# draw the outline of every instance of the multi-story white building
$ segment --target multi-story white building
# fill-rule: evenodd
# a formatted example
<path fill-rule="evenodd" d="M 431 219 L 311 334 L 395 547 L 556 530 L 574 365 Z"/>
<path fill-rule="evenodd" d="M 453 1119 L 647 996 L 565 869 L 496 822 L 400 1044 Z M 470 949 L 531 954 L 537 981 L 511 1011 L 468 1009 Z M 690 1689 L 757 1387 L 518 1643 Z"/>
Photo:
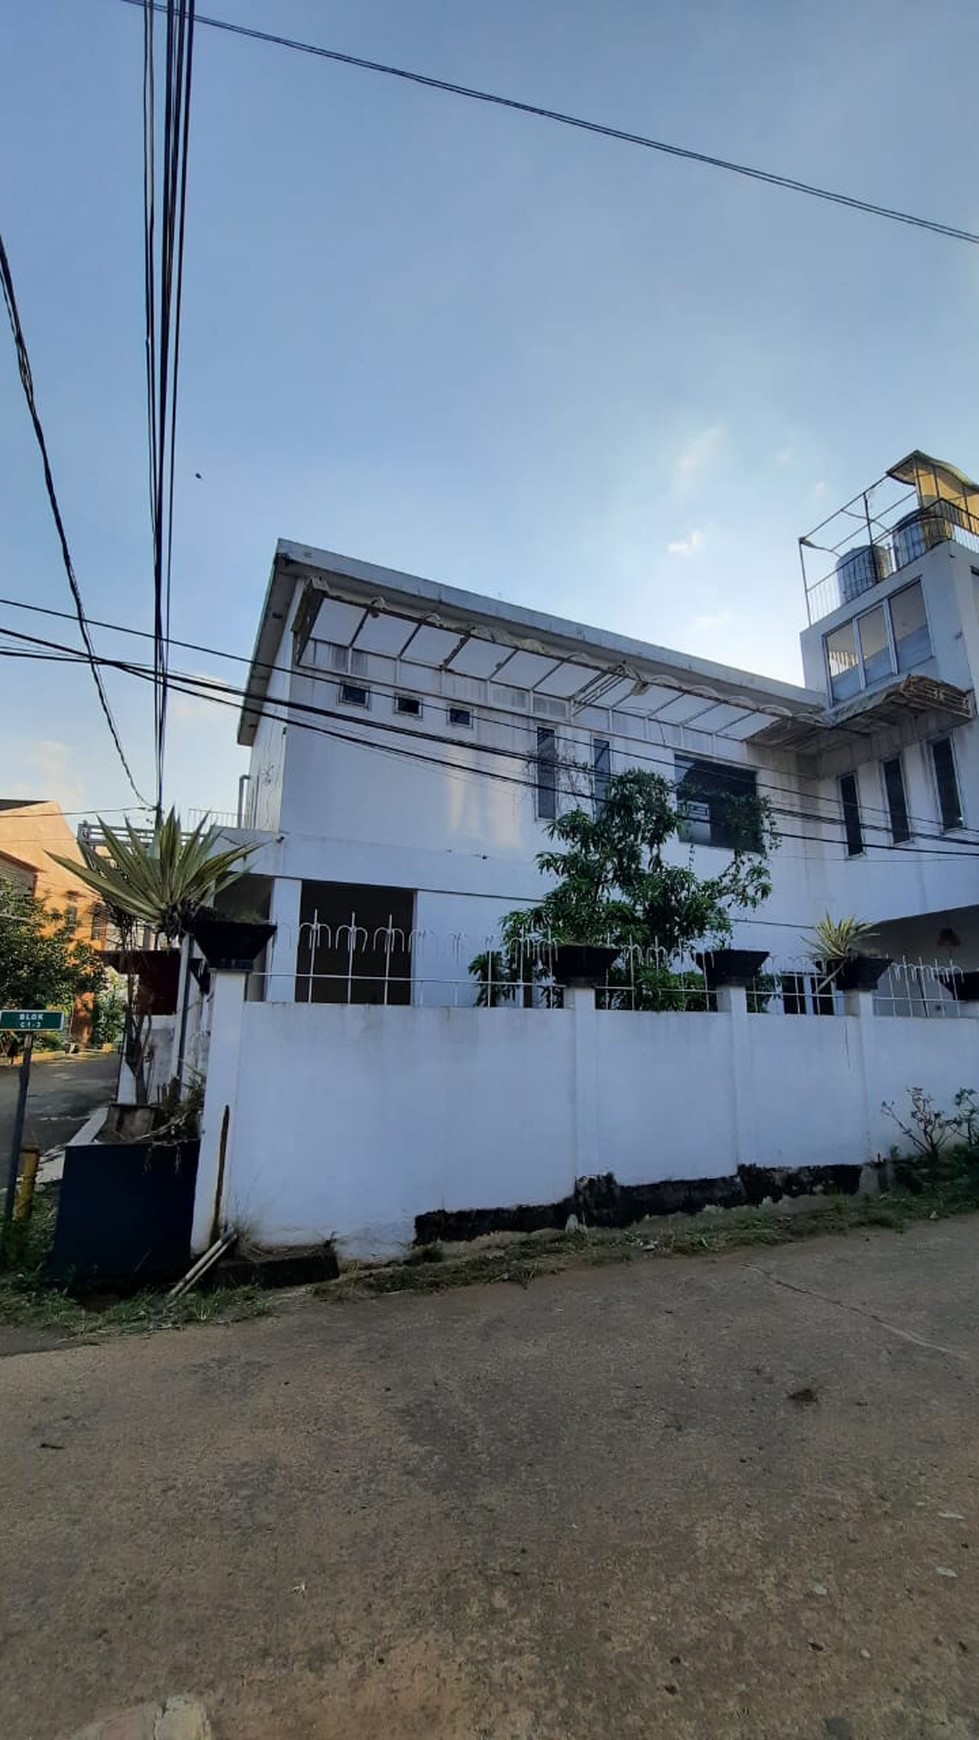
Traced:
<path fill-rule="evenodd" d="M 250 866 L 249 899 L 266 894 L 277 932 L 261 988 L 268 999 L 375 1001 L 382 973 L 385 1001 L 408 1001 L 424 981 L 426 1002 L 459 1002 L 469 957 L 491 938 L 502 914 L 544 891 L 535 861 L 556 812 L 600 802 L 610 774 L 637 766 L 698 788 L 677 853 L 708 874 L 728 852 L 723 797 L 752 791 L 771 799 L 782 840 L 772 860 L 774 892 L 764 907 L 737 920 L 735 942 L 783 958 L 804 952 L 807 930 L 822 913 L 855 914 L 877 926 L 886 952 L 979 967 L 979 737 L 973 695 L 979 663 L 979 488 L 954 468 L 915 452 L 801 542 L 809 623 L 801 636 L 805 687 L 780 682 L 319 550 L 281 541 L 276 551 L 242 713 L 238 740 L 252 749 L 238 820 L 263 845 Z M 388 931 L 386 962 L 369 939 Z"/>

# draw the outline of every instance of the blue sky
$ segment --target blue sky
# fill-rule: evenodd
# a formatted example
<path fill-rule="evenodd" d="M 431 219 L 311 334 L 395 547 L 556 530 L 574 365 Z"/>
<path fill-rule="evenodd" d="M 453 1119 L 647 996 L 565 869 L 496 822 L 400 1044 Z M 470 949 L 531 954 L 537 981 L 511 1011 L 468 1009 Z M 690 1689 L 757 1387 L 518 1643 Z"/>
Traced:
<path fill-rule="evenodd" d="M 176 508 L 174 633 L 239 653 L 249 653 L 276 537 L 301 540 L 796 681 L 802 609 L 796 536 L 918 445 L 977 472 L 978 250 L 674 160 L 200 28 L 196 44 Z M 939 0 L 930 8 L 873 0 L 773 6 L 770 0 L 604 0 L 399 0 L 212 0 L 220 15 L 586 115 L 979 230 L 974 70 L 979 58 L 979 12 L 971 0 Z M 89 614 L 148 628 L 152 619 L 142 336 L 141 15 L 118 0 L 9 0 L 0 65 L 0 209 L 65 517 Z M 84 673 L 3 661 L 3 794 L 58 798 L 68 810 L 114 810 L 129 795 Z M 67 592 L 9 340 L 0 332 L 0 594 L 67 609 Z M 167 795 L 184 807 L 232 809 L 241 755 L 232 712 L 177 698 L 171 722 Z M 144 789 L 151 784 L 151 704 L 144 686 L 110 673 L 107 686 Z M 235 679 L 236 667 L 188 652 L 173 664 Z M 36 620 L 0 607 L 0 624 L 35 630 Z M 139 644 L 96 633 L 106 654 Z"/>

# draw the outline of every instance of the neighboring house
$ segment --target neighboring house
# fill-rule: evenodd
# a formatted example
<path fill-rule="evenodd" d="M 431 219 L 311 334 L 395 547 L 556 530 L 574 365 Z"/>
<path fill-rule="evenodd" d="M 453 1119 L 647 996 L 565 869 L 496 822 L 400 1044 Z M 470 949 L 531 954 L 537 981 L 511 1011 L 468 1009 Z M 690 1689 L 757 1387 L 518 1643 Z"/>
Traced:
<path fill-rule="evenodd" d="M 21 875 L 33 878 L 29 891 L 44 901 L 51 910 L 76 916 L 78 939 L 97 948 L 106 947 L 107 929 L 104 910 L 71 872 L 55 862 L 51 854 L 76 860 L 81 866 L 82 860 L 77 841 L 57 801 L 15 799 L 0 799 L 0 878 L 6 873 L 4 861 L 15 860 L 21 865 Z M 79 998 L 72 1020 L 72 1033 L 76 1039 L 87 1040 L 91 1025 L 91 997 Z"/>
<path fill-rule="evenodd" d="M 6 852 L 0 850 L 0 883 L 5 881 L 21 894 L 35 895 L 38 873 L 33 865 Z"/>
<path fill-rule="evenodd" d="M 735 943 L 790 957 L 804 952 L 806 929 L 823 913 L 856 914 L 878 926 L 888 951 L 979 967 L 979 923 L 974 870 L 979 833 L 979 748 L 973 694 L 979 651 L 979 488 L 952 467 L 914 453 L 802 543 L 811 624 L 802 635 L 805 689 L 305 546 L 283 542 L 277 548 L 241 717 L 239 741 L 252 748 L 239 822 L 269 843 L 252 861 L 251 887 L 279 926 L 264 994 L 273 999 L 377 1000 L 379 964 L 364 941 L 386 927 L 405 940 L 386 967 L 385 1001 L 407 1001 L 423 979 L 426 1001 L 458 1002 L 468 956 L 491 939 L 501 914 L 543 891 L 535 863 L 551 816 L 578 803 L 598 804 L 610 775 L 630 766 L 653 770 L 696 790 L 678 860 L 692 847 L 703 873 L 723 861 L 723 796 L 753 790 L 772 799 L 783 840 L 773 859 L 774 893 L 762 910 L 737 921 Z"/>

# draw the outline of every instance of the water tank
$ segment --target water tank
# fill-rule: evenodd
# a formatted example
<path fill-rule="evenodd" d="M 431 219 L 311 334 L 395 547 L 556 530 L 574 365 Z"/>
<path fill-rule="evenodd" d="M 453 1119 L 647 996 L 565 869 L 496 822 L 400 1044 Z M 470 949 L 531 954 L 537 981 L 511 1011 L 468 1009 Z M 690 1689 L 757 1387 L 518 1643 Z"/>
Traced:
<path fill-rule="evenodd" d="M 886 579 L 893 569 L 889 550 L 885 545 L 867 544 L 852 548 L 838 559 L 835 570 L 839 585 L 841 602 L 845 603 L 854 599 L 880 581 Z"/>
<path fill-rule="evenodd" d="M 921 558 L 926 552 L 954 536 L 956 526 L 970 529 L 970 515 L 959 503 L 942 499 L 917 509 L 900 520 L 894 527 L 893 536 L 895 563 L 898 569 Z"/>

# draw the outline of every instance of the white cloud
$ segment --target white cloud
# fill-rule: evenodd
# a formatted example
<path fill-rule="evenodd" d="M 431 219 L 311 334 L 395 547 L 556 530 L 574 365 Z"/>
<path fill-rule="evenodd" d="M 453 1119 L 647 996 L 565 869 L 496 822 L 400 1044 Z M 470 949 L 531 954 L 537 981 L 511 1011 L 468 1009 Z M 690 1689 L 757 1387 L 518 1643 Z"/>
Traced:
<path fill-rule="evenodd" d="M 701 548 L 703 544 L 703 533 L 698 529 L 694 527 L 685 538 L 672 541 L 667 544 L 667 553 L 684 558 L 688 558 L 696 554 Z"/>
<path fill-rule="evenodd" d="M 693 438 L 675 460 L 672 469 L 672 486 L 675 493 L 684 493 L 696 485 L 709 466 L 724 436 L 724 427 L 719 423 L 714 423 L 704 429 Z"/>
<path fill-rule="evenodd" d="M 791 446 L 785 446 L 778 451 L 775 455 L 775 464 L 780 467 L 788 466 L 792 462 L 793 456 L 793 452 Z"/>
<path fill-rule="evenodd" d="M 5 794 L 9 797 L 59 802 L 64 810 L 77 811 L 85 806 L 86 792 L 84 775 L 73 761 L 74 750 L 63 741 L 38 739 L 28 742 L 19 755 L 12 759 L 27 775 L 5 789 Z"/>
<path fill-rule="evenodd" d="M 721 610 L 714 613 L 706 613 L 695 616 L 690 625 L 690 632 L 694 634 L 708 634 L 713 633 L 727 626 L 732 620 L 732 613 L 727 610 Z"/>
<path fill-rule="evenodd" d="M 812 492 L 813 496 L 816 500 L 820 500 L 826 495 L 827 489 L 827 485 L 825 481 L 817 481 L 814 486 Z"/>

